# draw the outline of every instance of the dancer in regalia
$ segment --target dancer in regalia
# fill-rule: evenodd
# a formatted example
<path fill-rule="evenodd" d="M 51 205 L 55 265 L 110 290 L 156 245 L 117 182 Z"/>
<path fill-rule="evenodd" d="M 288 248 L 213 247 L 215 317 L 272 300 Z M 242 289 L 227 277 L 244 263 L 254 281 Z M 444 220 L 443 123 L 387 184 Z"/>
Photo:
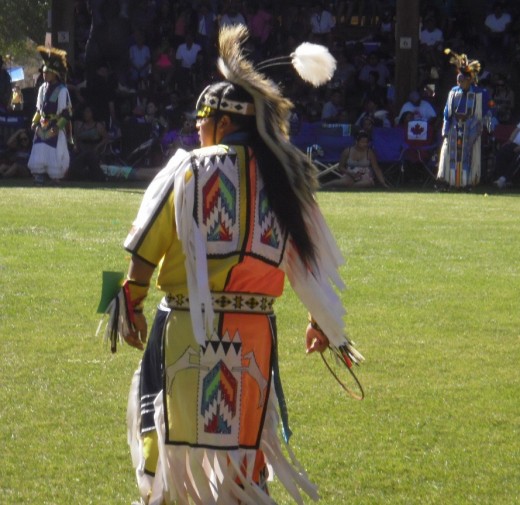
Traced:
<path fill-rule="evenodd" d="M 36 184 L 40 185 L 44 183 L 46 175 L 52 180 L 57 182 L 63 179 L 69 167 L 70 158 L 68 148 L 68 141 L 71 137 L 71 127 L 70 123 L 72 112 L 70 96 L 66 84 L 67 64 L 65 51 L 54 48 L 39 46 L 38 50 L 44 62 L 43 69 L 44 82 L 39 88 L 37 97 L 36 112 L 32 121 L 32 128 L 34 132 L 33 146 L 28 163 L 29 168 L 35 179 Z"/>
<path fill-rule="evenodd" d="M 457 67 L 457 85 L 450 90 L 444 109 L 442 132 L 443 141 L 440 154 L 438 173 L 438 179 L 450 187 L 469 189 L 479 184 L 481 173 L 481 135 L 484 125 L 484 118 L 488 110 L 488 103 L 489 99 L 487 89 L 477 86 L 477 79 L 481 64 L 476 60 L 468 60 L 467 55 L 455 53 L 446 48 L 445 53 L 451 55 L 450 62 Z"/>
<path fill-rule="evenodd" d="M 112 322 L 128 344 L 145 349 L 141 364 L 134 376 L 128 404 L 129 442 L 143 505 L 184 504 L 275 504 L 268 492 L 267 480 L 276 476 L 298 504 L 303 502 L 302 491 L 316 501 L 318 492 L 294 457 L 287 459 L 278 433 L 280 421 L 287 440 L 290 435 L 278 366 L 275 301 L 283 292 L 285 275 L 313 318 L 306 331 L 307 353 L 345 345 L 344 310 L 336 289 L 344 287 L 337 271 L 343 259 L 313 196 L 317 186 L 315 169 L 306 156 L 288 141 L 290 102 L 262 71 L 282 60 L 253 67 L 241 51 L 248 30 L 236 25 L 221 30 L 219 67 L 224 79 L 205 88 L 196 105 L 201 148 L 188 153 L 180 149 L 150 184 L 124 246 L 132 256 L 127 278 L 109 310 Z M 323 46 L 307 45 L 292 55 L 293 66 L 317 85 L 329 80 L 336 62 Z M 159 306 L 149 339 L 142 309 L 152 274 L 158 266 L 157 286 L 166 294 Z"/>

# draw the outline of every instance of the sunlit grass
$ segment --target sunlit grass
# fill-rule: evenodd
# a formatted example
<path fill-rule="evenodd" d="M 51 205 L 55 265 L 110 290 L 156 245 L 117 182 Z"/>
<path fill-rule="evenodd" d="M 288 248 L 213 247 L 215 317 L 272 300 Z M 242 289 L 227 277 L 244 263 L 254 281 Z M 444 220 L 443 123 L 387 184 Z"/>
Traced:
<path fill-rule="evenodd" d="M 520 419 L 518 364 L 520 360 L 519 262 L 520 200 L 514 195 L 355 192 L 317 195 L 347 261 L 342 273 L 349 287 L 342 295 L 348 309 L 347 328 L 367 361 L 357 370 L 368 395 L 363 403 L 347 399 L 316 356 L 306 356 L 302 345 L 307 313 L 289 289 L 277 303 L 281 369 L 293 432 L 291 445 L 312 479 L 318 483 L 323 504 L 506 504 L 520 502 L 518 483 Z M 1 504 L 129 504 L 137 495 L 126 439 L 125 422 L 126 395 L 140 353 L 126 347 L 113 356 L 94 335 L 98 321 L 97 308 L 102 270 L 126 270 L 128 258 L 121 245 L 138 208 L 143 189 L 130 187 L 36 188 L 15 186 L 0 188 L 1 237 L 0 246 L 0 441 L 1 445 L 0 500 Z M 275 481 L 271 493 L 280 504 L 291 503 Z M 150 320 L 158 293 L 153 294 L 146 310 Z"/>

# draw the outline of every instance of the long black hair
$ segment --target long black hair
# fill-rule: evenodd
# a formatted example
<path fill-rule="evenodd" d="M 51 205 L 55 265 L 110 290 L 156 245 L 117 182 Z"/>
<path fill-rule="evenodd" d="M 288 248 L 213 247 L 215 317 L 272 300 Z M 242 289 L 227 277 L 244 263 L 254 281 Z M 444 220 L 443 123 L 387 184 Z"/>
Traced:
<path fill-rule="evenodd" d="M 270 204 L 277 217 L 283 231 L 289 233 L 297 248 L 301 257 L 304 262 L 314 262 L 315 252 L 313 244 L 304 220 L 302 205 L 293 188 L 280 161 L 267 145 L 258 132 L 255 116 L 235 113 L 226 107 L 223 109 L 221 105 L 225 104 L 227 100 L 247 104 L 254 104 L 253 99 L 249 93 L 241 87 L 227 81 L 222 81 L 209 86 L 203 93 L 199 101 L 209 94 L 217 99 L 215 107 L 215 125 L 220 117 L 228 115 L 234 125 L 240 129 L 249 133 L 250 140 L 249 144 L 253 151 L 261 175 L 263 179 L 267 196 Z"/>

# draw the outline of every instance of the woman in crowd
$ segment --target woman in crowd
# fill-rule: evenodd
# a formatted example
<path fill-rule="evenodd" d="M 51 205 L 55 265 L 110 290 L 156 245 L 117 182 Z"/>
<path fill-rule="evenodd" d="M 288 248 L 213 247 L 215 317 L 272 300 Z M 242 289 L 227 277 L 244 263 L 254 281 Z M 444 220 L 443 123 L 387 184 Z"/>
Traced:
<path fill-rule="evenodd" d="M 75 142 L 73 155 L 68 176 L 71 179 L 88 179 L 98 181 L 105 180 L 105 176 L 100 167 L 100 155 L 108 141 L 108 134 L 104 124 L 94 118 L 93 111 L 89 104 L 83 107 L 82 118 L 74 123 L 74 138 Z"/>
<path fill-rule="evenodd" d="M 0 164 L 0 176 L 5 178 L 14 177 L 25 177 L 30 176 L 30 172 L 28 168 L 27 164 L 31 150 L 31 141 L 29 133 L 25 128 L 19 129 L 10 136 L 6 143 L 7 151 L 3 163 Z"/>
<path fill-rule="evenodd" d="M 366 131 L 361 131 L 356 134 L 355 144 L 351 147 L 346 148 L 342 153 L 339 162 L 338 169 L 343 175 L 338 179 L 332 180 L 320 186 L 324 189 L 361 188 L 373 188 L 377 183 L 386 188 L 388 187 L 374 151 L 370 146 L 370 138 Z"/>

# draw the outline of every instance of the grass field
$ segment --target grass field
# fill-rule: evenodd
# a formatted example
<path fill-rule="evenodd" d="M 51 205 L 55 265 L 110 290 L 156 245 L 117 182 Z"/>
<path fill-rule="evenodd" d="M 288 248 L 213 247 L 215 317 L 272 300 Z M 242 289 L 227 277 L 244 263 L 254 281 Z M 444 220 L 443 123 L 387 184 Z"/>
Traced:
<path fill-rule="evenodd" d="M 348 310 L 348 331 L 367 360 L 358 371 L 368 395 L 363 403 L 345 397 L 317 356 L 306 356 L 302 345 L 307 313 L 288 288 L 277 304 L 282 374 L 293 432 L 292 447 L 319 487 L 323 504 L 520 504 L 520 296 L 520 197 L 510 194 L 503 195 L 409 192 L 319 193 L 319 201 L 348 261 L 342 273 L 349 287 L 342 295 Z M 15 185 L 0 188 L 0 354 L 0 504 L 63 505 L 129 504 L 137 495 L 126 441 L 125 412 L 128 386 L 140 354 L 127 346 L 113 356 L 94 335 L 100 318 L 96 313 L 102 270 L 126 270 L 128 258 L 121 245 L 142 197 L 141 187 L 27 187 Z M 271 493 L 280 504 L 291 503 L 275 481 Z M 155 292 L 146 309 L 150 320 L 159 294 Z"/>

